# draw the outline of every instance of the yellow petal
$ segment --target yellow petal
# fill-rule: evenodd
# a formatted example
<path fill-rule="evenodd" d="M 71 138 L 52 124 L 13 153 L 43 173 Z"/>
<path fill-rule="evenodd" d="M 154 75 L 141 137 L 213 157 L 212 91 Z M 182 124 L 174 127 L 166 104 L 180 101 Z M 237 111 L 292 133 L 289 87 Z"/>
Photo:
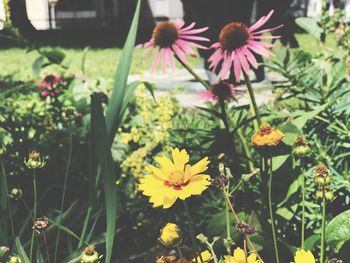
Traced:
<path fill-rule="evenodd" d="M 177 197 L 166 197 L 168 196 L 164 197 L 163 202 L 163 208 L 165 209 L 169 208 L 174 204 L 177 199 Z"/>
<path fill-rule="evenodd" d="M 245 254 L 244 250 L 238 247 L 238 249 L 237 247 L 234 251 L 234 254 L 233 255 L 235 260 L 239 262 L 240 261 L 242 260 L 245 261 Z"/>
<path fill-rule="evenodd" d="M 191 166 L 191 176 L 196 175 L 205 171 L 206 169 L 207 171 L 208 165 L 211 162 L 208 159 L 208 157 L 206 157 L 204 158 L 195 164 L 196 165 Z"/>
<path fill-rule="evenodd" d="M 153 174 L 157 176 L 161 179 L 166 180 L 167 176 L 165 172 L 164 174 L 164 171 L 152 165 L 150 165 L 146 167 L 146 169 L 153 173 Z"/>
<path fill-rule="evenodd" d="M 181 150 L 181 151 L 177 148 L 173 149 L 172 150 L 172 155 L 174 163 L 176 169 L 183 172 L 185 164 L 188 163 L 189 159 L 189 156 L 185 149 Z"/>
<path fill-rule="evenodd" d="M 249 255 L 247 259 L 248 259 L 248 263 L 259 263 L 259 260 L 258 262 L 256 254 L 252 253 L 254 254 Z"/>
<path fill-rule="evenodd" d="M 154 158 L 160 165 L 162 170 L 165 174 L 167 174 L 171 173 L 176 170 L 174 165 L 172 161 L 168 158 L 165 156 L 158 156 Z"/>

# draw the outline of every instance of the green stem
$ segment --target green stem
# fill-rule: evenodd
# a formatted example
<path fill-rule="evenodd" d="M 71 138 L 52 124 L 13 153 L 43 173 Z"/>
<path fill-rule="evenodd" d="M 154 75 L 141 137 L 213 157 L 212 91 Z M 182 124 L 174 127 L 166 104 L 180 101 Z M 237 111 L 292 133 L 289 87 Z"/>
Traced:
<path fill-rule="evenodd" d="M 273 173 L 272 166 L 272 156 L 270 159 L 270 169 L 268 187 L 268 197 L 269 209 L 271 225 L 273 237 L 274 246 L 276 263 L 279 263 L 279 256 L 277 240 L 276 236 L 275 225 L 272 207 L 272 177 Z"/>
<path fill-rule="evenodd" d="M 245 263 L 248 263 L 248 259 L 247 246 L 247 235 L 244 235 L 244 247 L 245 259 Z"/>
<path fill-rule="evenodd" d="M 302 192 L 302 217 L 301 234 L 301 248 L 304 249 L 305 231 L 305 175 L 302 167 L 301 171 L 302 173 L 302 184 L 301 188 Z"/>
<path fill-rule="evenodd" d="M 37 217 L 37 195 L 36 178 L 36 169 L 34 169 L 33 172 L 33 196 L 34 194 L 33 201 L 33 223 L 34 223 Z M 35 231 L 33 228 L 32 234 L 30 250 L 30 262 L 33 262 L 33 253 L 35 237 Z"/>
<path fill-rule="evenodd" d="M 69 127 L 69 145 L 68 158 L 65 175 L 64 180 L 62 196 L 61 201 L 59 217 L 58 224 L 61 224 L 63 211 L 64 207 L 65 199 L 66 195 L 68 178 L 69 176 L 70 166 L 72 155 L 72 126 L 70 122 Z M 56 240 L 54 256 L 54 263 L 56 263 L 57 256 L 59 244 L 60 234 L 60 229 L 58 229 Z"/>
<path fill-rule="evenodd" d="M 226 132 L 231 144 L 231 151 L 233 155 L 232 157 L 235 158 L 236 152 L 235 146 L 234 139 L 231 135 L 229 125 L 227 114 L 225 106 L 225 102 L 224 99 L 220 98 L 219 97 L 219 102 L 222 115 L 222 121 L 223 121 Z"/>
<path fill-rule="evenodd" d="M 324 259 L 325 245 L 325 228 L 326 210 L 326 201 L 325 196 L 323 196 L 322 207 L 322 215 L 321 238 L 321 256 L 320 263 L 324 263 Z"/>
<path fill-rule="evenodd" d="M 253 163 L 251 154 L 250 149 L 246 140 L 242 132 L 242 130 L 240 127 L 238 130 L 237 128 L 237 133 L 240 139 L 243 146 L 243 149 L 245 153 L 248 160 L 248 165 L 251 173 L 252 172 L 253 172 L 255 168 Z"/>
<path fill-rule="evenodd" d="M 248 75 L 244 72 L 243 72 L 245 80 L 245 81 L 248 91 L 249 94 L 251 107 L 255 117 L 256 117 L 256 121 L 254 121 L 254 126 L 255 130 L 258 130 L 260 125 L 261 125 L 261 120 L 259 110 L 256 101 L 253 89 Z"/>
<path fill-rule="evenodd" d="M 180 257 L 180 262 L 183 263 L 184 263 L 184 259 L 180 246 L 177 246 L 177 250 Z"/>
<path fill-rule="evenodd" d="M 186 200 L 183 200 L 184 205 L 186 214 L 187 214 L 188 219 L 189 223 L 189 227 L 191 239 L 193 248 L 198 256 L 199 256 L 201 263 L 203 263 L 203 258 L 202 260 L 201 254 L 198 249 L 198 247 L 194 234 L 193 226 L 193 222 L 190 214 Z M 197 256 L 195 258 L 196 263 L 198 263 Z"/>
<path fill-rule="evenodd" d="M 225 202 L 226 221 L 227 240 L 228 243 L 226 247 L 228 254 L 231 254 L 231 248 L 230 244 L 232 239 L 231 239 L 230 216 L 229 206 L 227 202 Z M 229 189 L 229 184 L 228 182 L 227 189 Z"/>
<path fill-rule="evenodd" d="M 0 160 L 1 167 L 2 177 L 3 175 L 4 188 L 6 192 L 6 195 L 9 212 L 9 218 L 11 227 L 11 231 L 13 240 L 15 239 L 14 227 L 13 218 L 12 212 L 11 203 L 10 197 L 8 193 L 9 189 L 8 188 L 7 178 L 5 170 L 5 167 L 3 162 L 1 158 Z"/>
<path fill-rule="evenodd" d="M 174 55 L 177 60 L 191 75 L 207 89 L 211 88 L 210 87 L 210 84 L 209 84 L 201 78 L 198 74 L 194 72 L 192 68 L 185 63 L 174 53 Z"/>

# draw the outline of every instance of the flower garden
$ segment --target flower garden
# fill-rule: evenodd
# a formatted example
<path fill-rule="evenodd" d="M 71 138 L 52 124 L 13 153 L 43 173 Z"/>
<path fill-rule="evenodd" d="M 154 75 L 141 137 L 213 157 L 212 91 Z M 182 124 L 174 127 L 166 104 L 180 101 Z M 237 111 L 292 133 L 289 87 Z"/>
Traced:
<path fill-rule="evenodd" d="M 340 10 L 333 17 L 324 12 L 319 22 L 312 18 L 300 18 L 296 21 L 304 35 L 316 41 L 316 48 L 310 50 L 305 42 L 298 48 L 281 47 L 276 32 L 282 25 L 269 25 L 269 20 L 274 14 L 273 10 L 250 25 L 233 21 L 222 28 L 215 41 L 202 35 L 208 28 L 178 21 L 158 23 L 146 43 L 136 42 L 141 2 L 139 0 L 131 27 L 116 68 L 113 82 L 86 74 L 84 62 L 88 49 L 84 53 L 79 72 L 66 65 L 65 53 L 58 48 L 50 48 L 29 42 L 10 27 L 6 35 L 25 44 L 36 57 L 32 65 L 32 79 L 21 79 L 14 75 L 0 75 L 0 263 L 58 262 L 179 263 L 191 262 L 236 263 L 350 263 L 350 48 L 350 27 L 343 23 Z M 185 70 L 204 88 L 196 96 L 203 106 L 183 107 L 171 92 L 157 94 L 157 86 L 144 80 L 128 81 L 134 52 L 142 48 L 143 70 L 170 74 L 178 67 Z M 253 73 L 263 63 L 269 73 L 279 76 L 267 85 L 272 94 L 270 101 L 261 102 L 257 99 Z M 217 75 L 214 82 L 207 81 L 198 74 L 191 58 L 197 55 L 197 49 L 211 52 L 208 62 L 210 70 Z M 239 103 L 242 96 L 249 98 L 249 103 Z M 264 62 L 258 61 L 257 56 L 264 57 Z"/>

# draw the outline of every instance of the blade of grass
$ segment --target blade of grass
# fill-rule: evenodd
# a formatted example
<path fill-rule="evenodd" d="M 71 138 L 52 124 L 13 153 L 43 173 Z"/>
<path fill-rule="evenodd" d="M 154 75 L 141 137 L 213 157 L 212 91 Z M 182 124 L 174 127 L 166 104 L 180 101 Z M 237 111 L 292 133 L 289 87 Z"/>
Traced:
<path fill-rule="evenodd" d="M 19 238 L 17 236 L 15 240 L 15 241 L 17 249 L 18 252 L 23 262 L 24 263 L 31 263 L 21 243 Z"/>
<path fill-rule="evenodd" d="M 135 12 L 129 33 L 123 49 L 123 51 L 116 71 L 112 94 L 109 101 L 106 113 L 106 122 L 109 141 L 110 145 L 113 142 L 114 136 L 120 124 L 121 120 L 121 115 L 123 107 L 123 103 L 125 95 L 127 84 L 127 79 L 129 74 L 131 63 L 132 56 L 135 44 L 138 27 L 140 11 L 141 2 L 142 1 L 138 0 Z"/>
<path fill-rule="evenodd" d="M 103 114 L 103 110 L 100 97 L 98 94 L 93 94 L 91 101 L 91 117 L 96 128 L 97 133 L 95 139 L 97 147 L 98 159 L 101 169 L 101 173 L 103 182 L 105 198 L 106 214 L 106 223 L 107 227 L 106 234 L 106 258 L 105 262 L 111 262 L 111 259 L 114 241 L 116 221 L 117 219 L 118 207 L 117 203 L 119 199 L 117 197 L 117 189 L 115 185 L 115 179 L 116 169 L 115 169 L 110 147 L 109 138 L 107 135 L 107 131 L 105 119 Z"/>
<path fill-rule="evenodd" d="M 87 229 L 90 219 L 92 211 L 92 207 L 88 207 L 86 218 L 85 218 L 83 227 L 82 232 L 80 238 L 81 241 L 80 241 L 78 245 L 78 249 L 80 249 L 81 248 L 83 244 L 82 240 L 85 240 L 86 233 Z"/>

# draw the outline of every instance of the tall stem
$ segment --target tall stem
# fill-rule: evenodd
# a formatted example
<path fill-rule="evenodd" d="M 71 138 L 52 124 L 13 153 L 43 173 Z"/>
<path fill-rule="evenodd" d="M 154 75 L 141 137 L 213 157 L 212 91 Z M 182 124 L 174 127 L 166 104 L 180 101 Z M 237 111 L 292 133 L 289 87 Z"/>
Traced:
<path fill-rule="evenodd" d="M 37 195 L 36 178 L 36 169 L 34 169 L 33 172 L 33 208 L 33 223 L 34 223 L 37 217 Z M 35 237 L 35 231 L 33 228 L 32 233 L 31 243 L 30 250 L 30 262 L 33 262 L 33 253 Z"/>
<path fill-rule="evenodd" d="M 183 203 L 184 203 L 185 211 L 187 215 L 189 223 L 189 227 L 191 239 L 193 248 L 197 254 L 195 258 L 196 263 L 198 263 L 197 256 L 198 255 L 200 259 L 201 263 L 203 263 L 203 260 L 201 254 L 198 249 L 198 247 L 194 234 L 193 226 L 193 222 L 190 214 L 186 200 L 184 200 Z"/>
<path fill-rule="evenodd" d="M 180 246 L 177 246 L 177 250 L 179 254 L 180 259 L 180 263 L 184 263 L 184 259 Z"/>
<path fill-rule="evenodd" d="M 260 125 L 261 125 L 261 120 L 259 110 L 256 101 L 253 89 L 248 75 L 243 71 L 244 76 L 250 99 L 250 103 L 255 117 L 256 117 L 256 121 L 254 121 L 254 124 L 255 130 L 258 130 Z"/>
<path fill-rule="evenodd" d="M 205 81 L 196 73 L 194 72 L 192 68 L 185 63 L 174 53 L 174 55 L 177 60 L 191 75 L 207 89 L 211 88 L 210 87 L 210 85 Z"/>
<path fill-rule="evenodd" d="M 302 174 L 302 184 L 301 188 L 302 192 L 302 217 L 301 234 L 301 248 L 304 249 L 305 231 L 305 175 L 302 166 L 301 170 Z M 302 165 L 302 160 L 301 163 Z"/>
<path fill-rule="evenodd" d="M 219 102 L 222 115 L 222 119 L 224 123 L 225 128 L 229 141 L 230 139 L 231 147 L 230 146 L 233 156 L 232 156 L 234 159 L 236 151 L 235 146 L 234 140 L 232 136 L 231 136 L 228 119 L 226 110 L 225 106 L 225 102 L 224 99 L 220 98 L 219 97 Z"/>
<path fill-rule="evenodd" d="M 275 223 L 273 214 L 272 203 L 272 177 L 273 173 L 272 166 L 272 158 L 270 158 L 270 170 L 269 174 L 268 191 L 268 197 L 269 209 L 271 225 L 273 237 L 274 246 L 276 263 L 280 263 L 279 258 L 278 247 L 275 228 Z"/>
<path fill-rule="evenodd" d="M 226 247 L 228 254 L 231 254 L 231 245 L 230 247 L 231 239 L 231 235 L 230 218 L 229 207 L 228 202 L 225 202 L 225 209 L 226 219 L 226 223 L 227 239 L 228 243 Z M 228 181 L 227 188 L 227 192 L 229 189 L 229 183 Z"/>
<path fill-rule="evenodd" d="M 11 202 L 10 197 L 8 193 L 9 189 L 8 188 L 7 178 L 5 170 L 5 167 L 3 162 L 2 159 L 0 159 L 1 171 L 3 179 L 4 184 L 4 188 L 6 192 L 6 198 L 9 211 L 9 217 L 11 228 L 12 237 L 14 240 L 15 236 L 14 229 L 13 217 L 12 213 Z"/>
<path fill-rule="evenodd" d="M 325 245 L 325 228 L 326 210 L 326 200 L 325 196 L 323 196 L 322 207 L 322 215 L 321 238 L 321 256 L 320 263 L 324 263 L 324 259 Z"/>
<path fill-rule="evenodd" d="M 63 211 L 64 207 L 65 200 L 67 188 L 67 184 L 69 175 L 71 159 L 72 155 L 72 125 L 70 122 L 69 127 L 69 145 L 68 158 L 65 175 L 64 180 L 62 196 L 61 201 L 59 217 L 58 224 L 61 224 Z M 54 263 L 56 263 L 58 249 L 59 245 L 60 233 L 60 229 L 58 229 L 56 240 L 54 256 Z"/>
<path fill-rule="evenodd" d="M 246 245 L 247 242 L 246 237 L 248 236 L 244 235 L 244 247 L 245 259 L 245 263 L 248 263 L 248 258 L 247 247 L 247 243 Z"/>
<path fill-rule="evenodd" d="M 245 153 L 247 158 L 248 158 L 248 165 L 251 173 L 252 172 L 253 172 L 255 168 L 254 167 L 254 163 L 253 163 L 251 154 L 250 149 L 246 140 L 244 136 L 241 128 L 238 128 L 237 131 L 237 133 L 240 139 L 243 146 L 243 149 Z"/>

